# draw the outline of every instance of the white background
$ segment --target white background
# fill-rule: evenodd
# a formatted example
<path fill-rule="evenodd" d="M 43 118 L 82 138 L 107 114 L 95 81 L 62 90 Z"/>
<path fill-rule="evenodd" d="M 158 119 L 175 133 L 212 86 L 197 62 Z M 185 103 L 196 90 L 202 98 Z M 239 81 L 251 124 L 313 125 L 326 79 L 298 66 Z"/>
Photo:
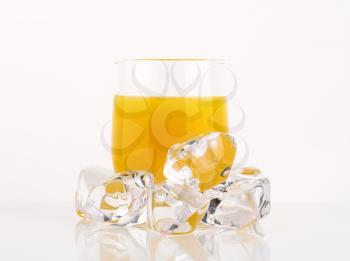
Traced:
<path fill-rule="evenodd" d="M 80 170 L 89 165 L 100 165 L 111 168 L 111 157 L 101 144 L 101 130 L 104 124 L 111 119 L 113 94 L 114 60 L 121 57 L 202 57 L 227 58 L 238 79 L 239 87 L 236 99 L 246 112 L 246 124 L 240 133 L 248 143 L 251 152 L 249 163 L 263 169 L 272 182 L 272 202 L 349 202 L 350 171 L 348 167 L 350 140 L 350 86 L 349 71 L 350 49 L 349 22 L 349 1 L 331 0 L 203 1 L 180 0 L 174 1 L 94 1 L 0 0 L 0 202 L 35 202 L 52 201 L 73 202 L 75 183 Z"/>

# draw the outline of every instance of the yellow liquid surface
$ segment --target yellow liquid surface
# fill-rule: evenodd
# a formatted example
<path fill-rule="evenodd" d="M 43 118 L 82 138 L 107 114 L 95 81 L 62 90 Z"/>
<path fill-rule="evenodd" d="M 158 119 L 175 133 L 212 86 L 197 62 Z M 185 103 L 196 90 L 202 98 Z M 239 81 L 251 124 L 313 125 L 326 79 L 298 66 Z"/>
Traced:
<path fill-rule="evenodd" d="M 228 126 L 226 97 L 146 97 L 124 96 L 115 96 L 114 101 L 114 105 L 112 133 L 112 155 L 115 171 L 120 172 L 128 170 L 147 170 L 155 175 L 155 182 L 158 183 L 164 180 L 163 169 L 166 158 L 167 150 L 174 144 L 183 142 L 205 133 L 215 131 L 228 132 Z"/>

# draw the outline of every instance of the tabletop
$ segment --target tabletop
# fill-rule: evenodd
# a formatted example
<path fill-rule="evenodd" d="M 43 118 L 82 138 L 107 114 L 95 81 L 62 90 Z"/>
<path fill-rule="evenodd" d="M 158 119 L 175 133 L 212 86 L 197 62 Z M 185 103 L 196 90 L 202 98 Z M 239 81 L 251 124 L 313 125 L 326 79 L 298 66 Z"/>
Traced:
<path fill-rule="evenodd" d="M 265 261 L 274 260 L 278 261 L 299 260 L 350 260 L 349 242 L 348 235 L 350 231 L 350 204 L 273 204 L 271 214 L 262 221 L 263 236 L 248 231 L 239 233 L 234 231 L 200 226 L 196 232 L 190 235 L 165 237 L 145 230 L 142 226 L 136 227 L 122 227 L 98 226 L 86 223 L 75 215 L 72 203 L 15 203 L 0 203 L 0 240 L 1 244 L 0 259 L 5 260 L 92 260 L 202 260 L 252 260 Z"/>

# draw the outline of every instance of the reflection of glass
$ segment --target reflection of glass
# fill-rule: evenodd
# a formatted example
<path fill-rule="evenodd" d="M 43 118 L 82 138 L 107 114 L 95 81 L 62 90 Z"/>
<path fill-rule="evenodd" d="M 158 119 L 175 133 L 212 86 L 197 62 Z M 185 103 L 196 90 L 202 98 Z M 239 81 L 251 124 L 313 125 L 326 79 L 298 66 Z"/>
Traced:
<path fill-rule="evenodd" d="M 143 59 L 139 60 L 124 60 L 117 63 L 117 91 L 114 98 L 113 128 L 112 133 L 113 163 L 116 171 L 135 170 L 148 170 L 155 174 L 155 182 L 158 183 L 164 179 L 162 172 L 167 150 L 173 144 L 183 142 L 203 133 L 214 131 L 228 132 L 227 99 L 232 95 L 235 84 L 235 80 L 232 75 L 223 64 L 223 60 L 167 59 Z"/>
<path fill-rule="evenodd" d="M 207 227 L 199 229 L 192 234 L 179 236 L 164 236 L 136 227 L 126 227 L 100 226 L 81 221 L 77 224 L 76 231 L 76 240 L 79 260 L 103 261 L 122 260 L 149 260 L 156 261 L 191 260 L 242 261 L 269 261 L 269 251 L 267 243 L 259 236 L 251 232 L 238 234 L 231 230 L 225 230 Z"/>

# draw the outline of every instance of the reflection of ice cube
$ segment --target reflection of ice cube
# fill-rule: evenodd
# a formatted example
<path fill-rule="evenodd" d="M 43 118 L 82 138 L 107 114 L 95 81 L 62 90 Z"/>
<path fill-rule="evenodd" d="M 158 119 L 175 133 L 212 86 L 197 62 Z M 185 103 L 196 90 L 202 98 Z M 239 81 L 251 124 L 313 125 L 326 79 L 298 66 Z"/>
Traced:
<path fill-rule="evenodd" d="M 130 223 L 136 223 L 140 222 L 139 218 L 146 206 L 147 197 L 153 184 L 153 177 L 150 173 L 142 171 L 130 171 L 118 174 L 101 168 L 93 168 L 84 169 L 79 177 L 76 195 L 76 211 L 81 216 L 85 216 L 89 219 L 96 222 L 107 222 L 119 225 L 126 225 Z"/>
<path fill-rule="evenodd" d="M 228 261 L 232 260 L 239 261 L 246 261 L 250 260 L 261 261 L 269 261 L 269 249 L 267 244 L 263 238 L 251 232 L 235 233 L 231 230 L 205 226 L 200 225 L 193 233 L 179 236 L 165 236 L 154 233 L 148 233 L 147 244 L 149 256 L 149 260 L 196 260 L 219 261 Z"/>
<path fill-rule="evenodd" d="M 224 174 L 227 169 L 231 168 L 236 154 L 236 147 L 234 139 L 231 135 L 225 133 L 213 132 L 206 135 L 200 136 L 190 141 L 181 144 L 177 144 L 171 147 L 168 152 L 164 170 L 164 174 L 167 179 L 174 183 L 181 184 L 186 184 L 195 187 L 199 187 L 201 191 L 208 189 L 224 181 L 225 179 Z"/>
<path fill-rule="evenodd" d="M 195 232 L 196 239 L 200 242 L 203 248 L 203 251 L 208 253 L 208 260 L 215 260 L 226 261 L 232 260 L 243 261 L 247 260 L 262 261 L 266 261 L 270 260 L 269 255 L 269 249 L 268 245 L 263 238 L 253 232 L 235 233 L 231 230 L 223 229 L 219 229 L 214 227 L 210 228 L 200 229 Z"/>
<path fill-rule="evenodd" d="M 78 260 L 82 261 L 91 260 L 124 260 L 137 261 L 144 260 L 147 255 L 146 245 L 147 235 L 147 231 L 133 226 L 125 227 L 106 226 L 87 222 L 83 220 L 76 225 L 76 244 L 78 256 Z"/>
<path fill-rule="evenodd" d="M 168 183 L 162 183 L 154 187 L 152 194 L 152 198 L 150 198 L 148 205 L 148 224 L 150 228 L 159 232 L 167 234 L 177 234 L 188 233 L 194 230 L 206 211 L 208 200 L 203 195 L 203 194 L 195 190 L 191 186 Z"/>
<path fill-rule="evenodd" d="M 208 254 L 202 246 L 200 242 L 196 238 L 194 233 L 190 234 L 173 236 L 165 236 L 158 233 L 148 233 L 148 238 L 147 242 L 150 256 L 149 255 L 149 260 L 155 261 L 174 260 L 208 260 Z"/>
<path fill-rule="evenodd" d="M 231 170 L 231 171 L 226 181 L 204 192 L 204 194 L 210 201 L 208 210 L 202 221 L 209 224 L 221 225 L 227 227 L 242 228 L 256 223 L 260 219 L 269 213 L 270 209 L 270 184 L 269 180 L 261 175 L 259 170 L 254 168 L 245 168 L 237 170 Z"/>
<path fill-rule="evenodd" d="M 124 227 L 108 226 L 86 222 L 85 220 L 81 220 L 76 227 L 76 248 L 79 261 L 88 260 L 104 261 L 111 260 L 126 260 L 135 261 L 148 260 L 153 261 L 176 260 L 196 260 L 219 261 L 245 261 L 249 260 L 260 261 L 269 261 L 269 249 L 267 244 L 264 239 L 251 232 L 237 233 L 233 231 L 209 226 L 200 225 L 199 228 L 190 234 L 174 236 L 166 236 L 150 231 L 146 231 L 142 225 Z"/>

